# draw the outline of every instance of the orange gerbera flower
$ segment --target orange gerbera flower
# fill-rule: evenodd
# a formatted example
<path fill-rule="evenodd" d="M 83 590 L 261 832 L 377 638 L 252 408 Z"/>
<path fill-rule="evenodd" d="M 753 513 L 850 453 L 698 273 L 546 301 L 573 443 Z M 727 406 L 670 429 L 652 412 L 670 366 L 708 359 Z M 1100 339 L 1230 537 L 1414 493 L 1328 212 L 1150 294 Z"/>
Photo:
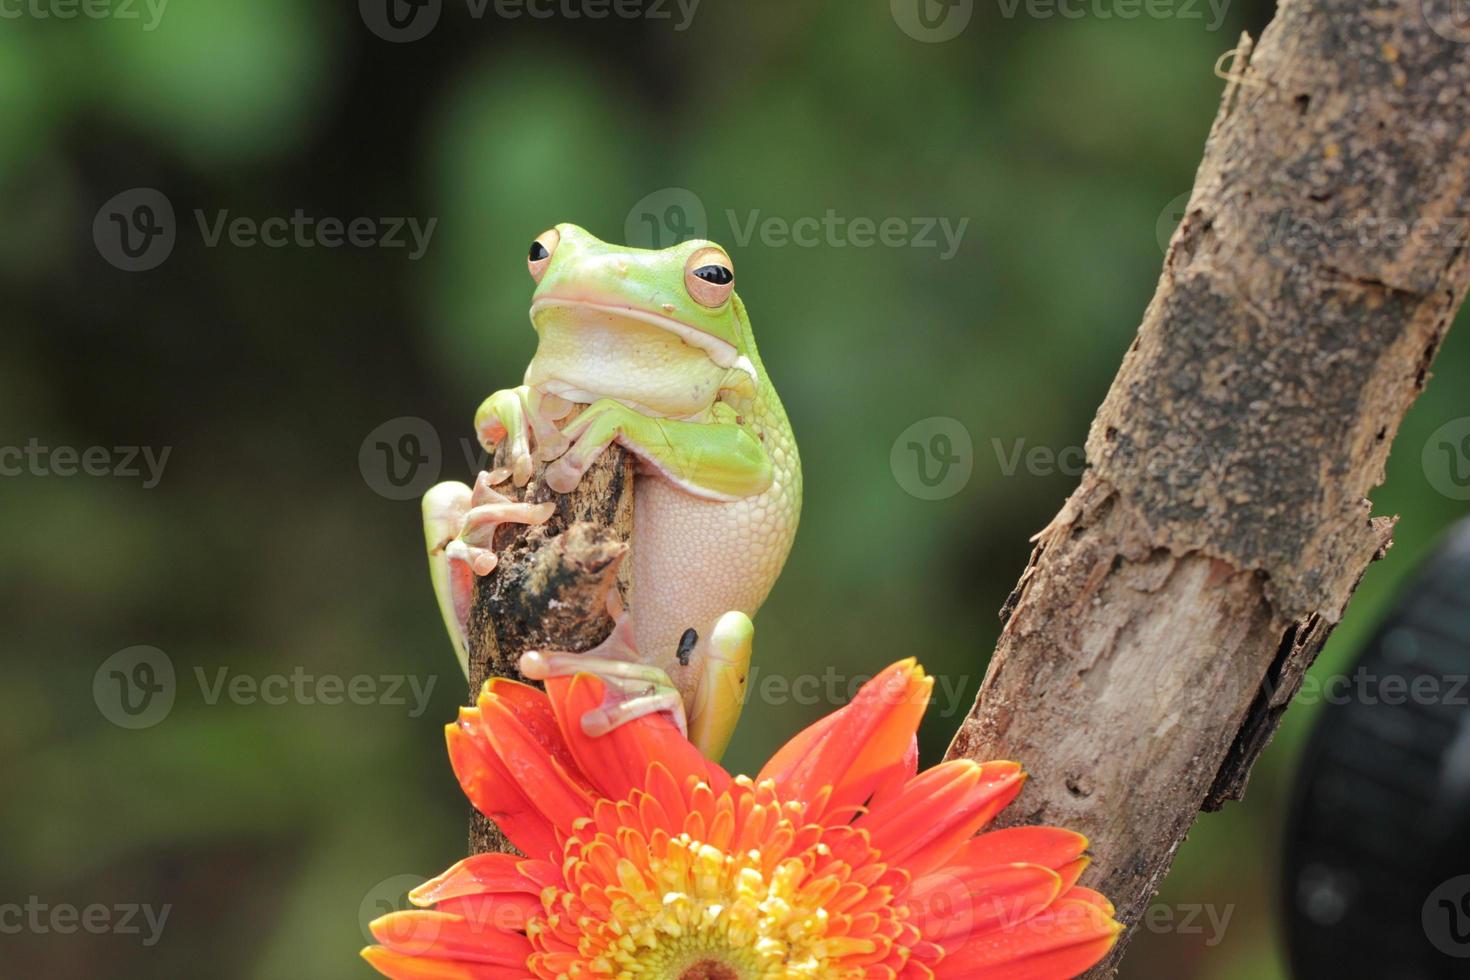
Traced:
<path fill-rule="evenodd" d="M 602 683 L 589 675 L 550 680 L 546 692 L 496 679 L 447 731 L 451 761 L 466 795 L 527 855 L 484 854 L 464 860 L 410 896 L 423 909 L 392 913 L 371 924 L 379 943 L 362 954 L 379 972 L 399 980 L 504 980 L 527 978 L 654 978 L 658 980 L 766 980 L 770 978 L 1067 978 L 1084 971 L 1107 954 L 1121 929 L 1106 898 L 1075 883 L 1086 863 L 1084 837 L 1060 829 L 1030 827 L 975 834 L 1018 794 L 1025 776 L 1015 763 L 951 761 L 918 774 L 915 734 L 933 683 L 912 660 L 895 664 L 863 687 L 852 703 L 810 727 L 781 749 L 756 778 L 733 777 L 701 755 L 664 716 L 645 717 L 595 739 L 582 733 L 579 719 L 603 701 Z"/>

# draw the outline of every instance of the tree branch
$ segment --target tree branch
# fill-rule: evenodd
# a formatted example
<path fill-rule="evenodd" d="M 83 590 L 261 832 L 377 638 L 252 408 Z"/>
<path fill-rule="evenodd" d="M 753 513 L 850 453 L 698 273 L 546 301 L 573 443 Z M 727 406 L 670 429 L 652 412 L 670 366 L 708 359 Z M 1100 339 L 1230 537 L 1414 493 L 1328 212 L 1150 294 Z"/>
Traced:
<path fill-rule="evenodd" d="M 1037 536 L 1033 558 L 1003 612 L 1004 628 L 976 705 L 951 745 L 950 757 L 1017 759 L 1034 775 L 1008 822 L 1064 824 L 1092 838 L 1095 860 L 1087 881 L 1113 898 L 1126 925 L 1138 923 L 1199 810 L 1241 797 L 1251 768 L 1371 562 L 1389 547 L 1392 521 L 1372 518 L 1367 495 L 1382 480 L 1389 447 L 1470 284 L 1464 221 L 1470 210 L 1470 47 L 1430 27 L 1450 23 L 1450 0 L 1285 0 L 1254 52 L 1242 41 L 1185 216 L 1171 243 L 1158 290 L 1087 439 L 1089 471 L 1053 522 Z M 1124 948 L 1122 943 L 1094 976 L 1112 975 Z"/>
<path fill-rule="evenodd" d="M 519 500 L 556 502 L 558 510 L 544 526 L 500 525 L 493 540 L 499 561 L 494 572 L 479 580 L 468 628 L 471 702 L 489 677 L 520 678 L 518 664 L 521 654 L 532 649 L 583 652 L 608 637 L 614 624 L 606 611 L 607 594 L 616 587 L 625 603 L 631 604 L 631 563 L 624 562 L 632 529 L 633 460 L 620 446 L 612 445 L 601 455 L 573 493 L 560 496 L 547 488 L 542 479 L 544 464 L 538 465 L 530 483 L 519 492 L 508 483 L 498 490 Z M 472 809 L 470 828 L 470 854 L 514 850 L 492 821 Z M 495 466 L 506 465 L 504 445 L 498 451 Z"/>

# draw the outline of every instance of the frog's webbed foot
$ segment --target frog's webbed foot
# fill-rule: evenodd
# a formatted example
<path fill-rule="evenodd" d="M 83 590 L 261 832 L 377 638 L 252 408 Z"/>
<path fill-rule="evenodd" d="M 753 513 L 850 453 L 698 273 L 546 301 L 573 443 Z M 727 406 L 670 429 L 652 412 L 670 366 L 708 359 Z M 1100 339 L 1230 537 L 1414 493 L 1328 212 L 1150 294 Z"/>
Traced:
<path fill-rule="evenodd" d="M 512 523 L 539 525 L 545 523 L 555 511 L 554 503 L 523 503 L 512 500 L 494 489 L 495 482 L 504 482 L 505 470 L 482 472 L 470 496 L 469 506 L 463 513 L 456 535 L 444 545 L 444 553 L 450 561 L 465 562 L 478 577 L 490 574 L 496 566 L 497 558 L 493 548 L 494 533 L 502 523 Z"/>
<path fill-rule="evenodd" d="M 600 399 L 588 407 L 565 427 L 560 433 L 566 442 L 564 449 L 546 469 L 544 476 L 547 486 L 557 493 L 572 493 L 595 461 L 612 443 L 631 431 L 646 433 L 657 426 L 657 421 L 646 417 L 611 399 Z"/>
<path fill-rule="evenodd" d="M 687 735 L 688 729 L 682 696 L 667 674 L 659 668 L 639 663 L 627 614 L 619 610 L 615 597 L 610 597 L 610 611 L 614 612 L 616 627 L 607 640 L 585 653 L 530 651 L 522 655 L 519 665 L 522 675 L 528 679 L 539 680 L 585 673 L 597 676 L 604 683 L 605 695 L 602 705 L 584 714 L 580 724 L 587 735 L 597 737 L 638 718 L 662 712 L 668 712 L 681 733 Z"/>
<path fill-rule="evenodd" d="M 462 667 L 468 670 L 466 626 L 472 604 L 475 578 L 491 573 L 497 561 L 492 545 L 495 529 L 502 523 L 543 524 L 556 509 L 552 503 L 532 504 L 513 501 L 493 489 L 510 475 L 504 469 L 482 473 L 473 488 L 457 482 L 440 483 L 424 495 L 422 505 L 431 576 L 441 612 Z"/>
<path fill-rule="evenodd" d="M 569 441 L 555 424 L 571 412 L 574 403 L 556 396 L 544 394 L 535 388 L 523 385 L 515 388 L 498 391 L 487 398 L 476 412 L 475 427 L 482 446 L 491 452 L 503 440 L 507 440 L 509 473 L 517 487 L 525 486 L 530 480 L 536 462 L 555 459 L 568 449 Z"/>

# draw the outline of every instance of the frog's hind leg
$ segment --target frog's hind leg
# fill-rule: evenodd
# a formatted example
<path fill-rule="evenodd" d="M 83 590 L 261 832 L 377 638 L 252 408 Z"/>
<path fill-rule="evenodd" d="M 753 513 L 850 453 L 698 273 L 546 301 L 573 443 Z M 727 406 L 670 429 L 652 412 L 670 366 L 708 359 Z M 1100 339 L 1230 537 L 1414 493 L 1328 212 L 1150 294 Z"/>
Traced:
<path fill-rule="evenodd" d="M 554 510 L 554 504 L 527 504 L 513 501 L 494 490 L 494 484 L 505 481 L 509 474 L 501 470 L 481 474 L 473 488 L 458 482 L 443 482 L 431 488 L 421 499 L 431 578 L 442 616 L 461 665 L 468 676 L 468 644 L 466 628 L 473 599 L 475 578 L 492 572 L 497 562 L 492 546 L 493 534 L 500 523 L 544 524 Z"/>
<path fill-rule="evenodd" d="M 616 622 L 612 634 L 599 645 L 583 653 L 529 651 L 522 655 L 519 664 L 521 674 L 528 679 L 540 680 L 586 673 L 597 677 L 604 683 L 605 695 L 603 704 L 583 715 L 581 725 L 587 736 L 598 737 L 638 718 L 666 711 L 682 733 L 688 733 L 683 697 L 667 673 L 660 668 L 643 663 L 636 649 L 631 622 L 614 589 L 608 596 L 608 610 Z"/>
<path fill-rule="evenodd" d="M 731 738 L 742 711 L 748 681 L 754 629 L 750 619 L 744 612 L 732 611 L 721 616 L 711 633 L 690 720 L 690 738 L 707 758 L 719 760 Z"/>

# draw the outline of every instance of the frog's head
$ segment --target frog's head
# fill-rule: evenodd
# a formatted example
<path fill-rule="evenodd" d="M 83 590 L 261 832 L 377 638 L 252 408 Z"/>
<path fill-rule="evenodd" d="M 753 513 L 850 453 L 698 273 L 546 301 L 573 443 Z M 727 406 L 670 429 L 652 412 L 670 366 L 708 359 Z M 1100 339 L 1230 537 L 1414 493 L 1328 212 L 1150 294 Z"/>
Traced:
<path fill-rule="evenodd" d="M 539 337 L 538 350 L 526 374 L 526 383 L 582 403 L 608 396 L 656 415 L 687 418 L 711 407 L 722 389 L 753 390 L 757 378 L 747 350 L 743 308 L 734 292 L 733 264 L 723 248 L 707 241 L 691 241 L 663 250 L 645 250 L 607 244 L 576 225 L 561 224 L 536 238 L 527 257 L 536 288 L 529 313 Z"/>

